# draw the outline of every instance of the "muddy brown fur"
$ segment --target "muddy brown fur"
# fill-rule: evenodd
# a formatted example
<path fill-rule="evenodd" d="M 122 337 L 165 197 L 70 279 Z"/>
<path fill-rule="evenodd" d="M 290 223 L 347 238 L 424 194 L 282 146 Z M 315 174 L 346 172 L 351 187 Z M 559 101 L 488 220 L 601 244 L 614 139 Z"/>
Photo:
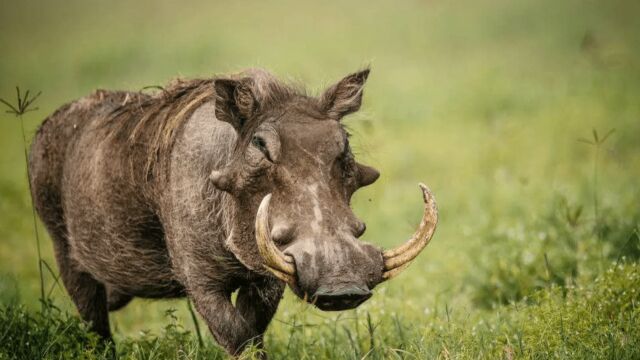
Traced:
<path fill-rule="evenodd" d="M 339 120 L 360 108 L 363 87 L 370 70 L 364 70 L 347 76 L 317 97 L 309 96 L 300 88 L 283 83 L 266 71 L 252 69 L 239 74 L 203 79 L 174 81 L 155 95 L 133 92 L 101 90 L 61 107 L 41 124 L 33 142 L 29 162 L 32 190 L 37 210 L 52 239 L 62 279 L 82 318 L 91 323 L 92 329 L 107 340 L 110 336 L 108 313 L 124 307 L 133 297 L 150 298 L 189 297 L 217 340 L 230 354 L 237 354 L 249 343 L 261 345 L 262 337 L 280 302 L 285 284 L 266 271 L 256 246 L 254 229 L 255 213 L 262 198 L 270 192 L 273 197 L 270 216 L 273 239 L 283 252 L 295 259 L 297 283 L 290 286 L 297 295 L 308 300 L 313 294 L 353 287 L 369 290 L 381 281 L 383 265 L 380 249 L 357 240 L 366 227 L 350 210 L 350 197 L 359 188 L 377 180 L 378 171 L 356 162 L 348 144 L 348 135 Z M 325 306 L 330 310 L 360 305 L 328 302 Z M 237 302 L 232 305 L 231 294 L 238 290 Z"/>

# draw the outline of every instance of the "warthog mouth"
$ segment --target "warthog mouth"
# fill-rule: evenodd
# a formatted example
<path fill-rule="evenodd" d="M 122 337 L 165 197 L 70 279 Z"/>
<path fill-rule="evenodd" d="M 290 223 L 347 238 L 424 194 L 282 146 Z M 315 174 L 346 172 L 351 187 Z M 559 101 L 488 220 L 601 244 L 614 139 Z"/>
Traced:
<path fill-rule="evenodd" d="M 435 199 L 429 188 L 420 182 L 419 186 L 422 192 L 424 203 L 424 210 L 422 220 L 413 236 L 401 246 L 390 250 L 381 250 L 384 264 L 383 268 L 382 281 L 388 280 L 396 276 L 408 266 L 428 244 L 433 236 L 438 220 L 438 213 Z M 277 278 L 285 282 L 295 289 L 297 284 L 295 261 L 291 255 L 283 253 L 272 241 L 269 223 L 269 208 L 272 195 L 268 194 L 263 198 L 257 212 L 255 227 L 256 239 L 259 252 L 264 261 L 264 267 Z M 342 310 L 356 307 L 370 297 L 371 293 L 369 289 L 339 289 L 325 290 L 321 287 L 308 300 L 323 310 Z"/>
<path fill-rule="evenodd" d="M 351 309 L 357 307 L 372 296 L 372 293 L 369 289 L 356 286 L 349 286 L 336 290 L 320 287 L 313 296 L 311 302 L 320 309 L 324 311 L 337 311 Z"/>

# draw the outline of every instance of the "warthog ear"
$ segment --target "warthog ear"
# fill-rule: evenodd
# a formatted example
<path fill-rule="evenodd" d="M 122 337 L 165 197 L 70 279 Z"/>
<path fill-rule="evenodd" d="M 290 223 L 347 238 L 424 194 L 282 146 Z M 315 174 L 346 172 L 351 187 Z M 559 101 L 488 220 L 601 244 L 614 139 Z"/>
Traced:
<path fill-rule="evenodd" d="M 347 76 L 326 90 L 321 97 L 322 107 L 329 117 L 338 120 L 344 116 L 359 110 L 362 101 L 363 87 L 368 77 L 370 70 L 366 69 L 359 72 L 354 73 Z"/>
<path fill-rule="evenodd" d="M 246 121 L 254 115 L 257 108 L 258 104 L 252 90 L 252 81 L 250 78 L 238 79 L 215 79 L 214 84 L 216 94 L 215 113 L 218 120 L 224 121 L 230 123 L 238 132 L 242 128 Z"/>
<path fill-rule="evenodd" d="M 357 177 L 358 179 L 358 183 L 360 187 L 368 186 L 374 183 L 378 179 L 380 175 L 379 171 L 372 167 L 358 163 L 356 164 L 358 171 Z"/>

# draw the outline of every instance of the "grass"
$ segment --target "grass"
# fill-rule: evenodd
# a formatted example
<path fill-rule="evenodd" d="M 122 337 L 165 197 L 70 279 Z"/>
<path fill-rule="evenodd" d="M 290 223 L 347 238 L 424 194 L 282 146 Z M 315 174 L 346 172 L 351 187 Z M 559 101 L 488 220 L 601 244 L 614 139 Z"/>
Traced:
<path fill-rule="evenodd" d="M 294 314 L 288 338 L 267 341 L 269 352 L 275 358 L 345 359 L 428 358 L 559 358 L 635 359 L 640 355 L 640 266 L 634 263 L 613 266 L 587 286 L 558 287 L 552 286 L 536 292 L 530 300 L 513 303 L 483 316 L 470 313 L 456 315 L 448 306 L 432 313 L 417 327 L 404 315 L 365 312 L 364 319 L 341 317 L 311 322 Z M 111 350 L 99 342 L 96 336 L 88 332 L 86 324 L 54 307 L 49 307 L 48 313 L 31 312 L 18 305 L 11 305 L 0 310 L 2 357 L 24 359 L 30 358 L 47 359 L 71 358 L 78 359 L 109 359 Z M 174 311 L 167 311 L 164 329 L 157 336 L 146 332 L 135 338 L 119 340 L 115 350 L 120 359 L 216 359 L 225 357 L 224 352 L 209 342 L 202 344 L 180 322 Z M 243 354 L 244 359 L 259 355 L 256 349 L 250 349 Z M 308 340 L 308 327 L 315 336 L 313 341 Z"/>
<path fill-rule="evenodd" d="M 199 1 L 185 5 L 166 1 L 112 2 L 108 4 L 71 0 L 63 5 L 30 0 L 0 5 L 0 98 L 12 97 L 16 86 L 42 90 L 37 110 L 22 115 L 28 139 L 42 119 L 62 104 L 98 88 L 140 89 L 179 76 L 204 76 L 258 65 L 318 89 L 368 63 L 372 68 L 362 111 L 347 120 L 359 158 L 381 170 L 381 180 L 356 195 L 353 208 L 368 225 L 366 240 L 390 248 L 409 236 L 420 217 L 419 180 L 429 184 L 439 202 L 441 221 L 433 242 L 403 275 L 376 289 L 374 297 L 357 310 L 326 314 L 303 304 L 288 291 L 265 340 L 271 358 L 587 358 L 638 358 L 638 260 L 640 256 L 640 187 L 640 102 L 640 32 L 636 26 L 637 2 L 617 0 L 605 2 L 509 0 L 441 2 L 327 2 L 215 3 Z M 68 297 L 47 270 L 41 288 L 19 124 L 7 113 L 0 121 L 0 358 L 36 358 L 48 347 L 48 357 L 100 358 L 103 354 L 78 320 Z M 120 356 L 127 359 L 224 357 L 201 322 L 201 346 L 186 301 L 136 301 L 110 317 Z M 42 262 L 55 268 L 50 241 L 42 235 Z M 38 299 L 43 288 L 54 306 L 41 309 Z M 586 146 L 580 139 L 597 142 L 595 147 Z"/>

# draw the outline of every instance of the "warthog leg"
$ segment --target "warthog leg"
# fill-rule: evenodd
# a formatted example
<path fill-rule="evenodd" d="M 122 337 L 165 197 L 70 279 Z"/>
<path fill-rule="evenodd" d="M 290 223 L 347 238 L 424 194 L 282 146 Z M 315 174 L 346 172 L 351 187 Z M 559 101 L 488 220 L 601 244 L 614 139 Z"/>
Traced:
<path fill-rule="evenodd" d="M 85 272 L 79 271 L 68 256 L 67 247 L 54 241 L 57 261 L 60 269 L 60 274 L 64 285 L 72 299 L 82 319 L 91 324 L 91 329 L 106 340 L 111 339 L 108 314 L 106 289 L 104 285 Z"/>
<path fill-rule="evenodd" d="M 45 222 L 50 232 L 54 245 L 54 250 L 62 281 L 66 289 L 74 303 L 82 319 L 90 324 L 91 330 L 95 332 L 107 341 L 111 340 L 109 321 L 107 306 L 107 295 L 105 286 L 94 278 L 89 274 L 79 269 L 77 265 L 70 256 L 70 250 L 67 237 L 62 227 Z"/>
<path fill-rule="evenodd" d="M 254 339 L 258 340 L 260 335 L 252 325 L 245 320 L 237 309 L 232 304 L 230 294 L 221 292 L 192 293 L 194 306 L 205 320 L 211 332 L 218 343 L 230 354 L 237 355 L 242 352 L 245 346 L 249 345 Z"/>
<path fill-rule="evenodd" d="M 271 278 L 265 278 L 264 281 L 253 283 L 240 287 L 236 303 L 236 308 L 247 322 L 253 324 L 259 335 L 255 342 L 258 346 L 262 347 L 262 336 L 275 313 L 284 291 L 284 283 Z"/>
<path fill-rule="evenodd" d="M 107 290 L 108 311 L 110 312 L 119 310 L 128 304 L 133 298 L 133 296 L 121 293 L 108 287 Z"/>
<path fill-rule="evenodd" d="M 196 309 L 205 320 L 216 341 L 226 349 L 230 354 L 239 355 L 246 346 L 253 344 L 261 347 L 263 334 L 276 310 L 284 289 L 284 284 L 272 279 L 250 284 L 240 287 L 235 308 L 231 301 L 231 293 L 227 291 L 195 290 L 191 288 L 190 294 Z"/>

